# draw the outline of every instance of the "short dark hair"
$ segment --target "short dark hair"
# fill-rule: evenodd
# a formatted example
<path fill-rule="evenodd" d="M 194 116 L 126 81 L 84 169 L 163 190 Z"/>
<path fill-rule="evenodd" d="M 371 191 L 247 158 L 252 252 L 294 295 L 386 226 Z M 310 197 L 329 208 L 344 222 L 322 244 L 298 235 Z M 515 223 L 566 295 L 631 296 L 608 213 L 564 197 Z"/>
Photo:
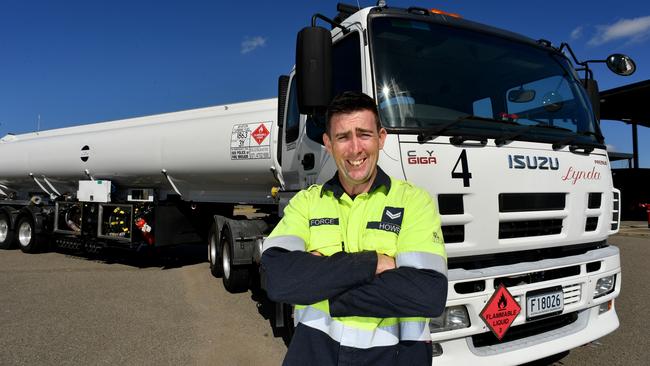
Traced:
<path fill-rule="evenodd" d="M 361 92 L 353 91 L 346 91 L 336 96 L 331 102 L 327 108 L 326 113 L 326 133 L 330 136 L 331 120 L 336 114 L 346 114 L 359 111 L 367 110 L 372 112 L 375 117 L 377 130 L 378 132 L 381 128 L 377 107 L 375 101 L 369 96 Z"/>

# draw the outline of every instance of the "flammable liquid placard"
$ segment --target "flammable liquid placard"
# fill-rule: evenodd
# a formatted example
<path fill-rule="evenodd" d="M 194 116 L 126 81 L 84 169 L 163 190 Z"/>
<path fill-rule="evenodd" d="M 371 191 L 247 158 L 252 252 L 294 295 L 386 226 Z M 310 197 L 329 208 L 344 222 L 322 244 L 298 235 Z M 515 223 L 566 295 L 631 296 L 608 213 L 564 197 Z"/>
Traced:
<path fill-rule="evenodd" d="M 521 310 L 520 306 L 503 284 L 501 284 L 494 293 L 483 309 L 480 314 L 481 319 L 482 319 L 498 339 L 501 340 Z"/>

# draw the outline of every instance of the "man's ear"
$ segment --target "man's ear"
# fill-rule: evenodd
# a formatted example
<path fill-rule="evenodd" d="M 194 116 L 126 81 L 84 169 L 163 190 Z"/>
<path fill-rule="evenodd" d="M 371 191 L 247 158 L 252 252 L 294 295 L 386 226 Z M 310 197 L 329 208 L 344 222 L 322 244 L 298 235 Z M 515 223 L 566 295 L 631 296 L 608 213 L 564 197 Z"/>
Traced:
<path fill-rule="evenodd" d="M 326 132 L 322 134 L 323 142 L 328 152 L 328 153 L 332 154 L 332 150 L 331 141 L 327 133 Z"/>
<path fill-rule="evenodd" d="M 380 150 L 383 149 L 384 144 L 387 136 L 387 132 L 385 128 L 382 127 L 379 131 L 379 148 Z"/>

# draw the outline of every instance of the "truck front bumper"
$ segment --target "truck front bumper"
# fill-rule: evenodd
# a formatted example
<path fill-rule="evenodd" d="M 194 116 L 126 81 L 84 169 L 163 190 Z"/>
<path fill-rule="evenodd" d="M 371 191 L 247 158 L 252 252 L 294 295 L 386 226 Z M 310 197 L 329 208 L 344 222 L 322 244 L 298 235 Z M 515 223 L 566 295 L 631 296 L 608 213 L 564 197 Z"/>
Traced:
<path fill-rule="evenodd" d="M 432 333 L 432 339 L 438 351 L 433 359 L 434 365 L 456 365 L 460 364 L 483 365 L 517 365 L 561 353 L 593 341 L 615 330 L 620 325 L 614 306 L 614 300 L 620 292 L 621 278 L 619 250 L 612 245 L 574 256 L 472 270 L 454 269 L 449 271 L 449 293 L 447 306 L 465 306 L 469 315 L 470 324 L 467 328 Z M 521 312 L 515 319 L 503 342 L 496 339 L 479 315 L 497 286 L 505 279 L 534 279 L 506 287 L 521 306 Z M 526 296 L 527 292 L 561 286 L 564 293 L 564 305 L 562 313 L 552 317 L 539 320 L 526 320 Z M 616 274 L 616 282 L 612 291 L 594 298 L 597 280 Z M 484 290 L 467 294 L 457 293 L 455 284 L 485 280 Z M 544 280 L 544 274 L 552 274 L 553 279 Z M 557 272 L 567 274 L 558 276 Z"/>

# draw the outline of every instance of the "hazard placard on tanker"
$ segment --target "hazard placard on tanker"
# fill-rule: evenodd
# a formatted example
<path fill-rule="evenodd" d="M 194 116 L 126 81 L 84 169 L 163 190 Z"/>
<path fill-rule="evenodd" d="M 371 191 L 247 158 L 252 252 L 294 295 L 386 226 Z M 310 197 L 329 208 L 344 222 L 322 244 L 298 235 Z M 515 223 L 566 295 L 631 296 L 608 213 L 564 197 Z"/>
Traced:
<path fill-rule="evenodd" d="M 266 159 L 270 159 L 270 139 L 272 122 L 254 122 L 256 123 L 239 124 L 233 126 L 231 140 L 231 160 Z"/>

